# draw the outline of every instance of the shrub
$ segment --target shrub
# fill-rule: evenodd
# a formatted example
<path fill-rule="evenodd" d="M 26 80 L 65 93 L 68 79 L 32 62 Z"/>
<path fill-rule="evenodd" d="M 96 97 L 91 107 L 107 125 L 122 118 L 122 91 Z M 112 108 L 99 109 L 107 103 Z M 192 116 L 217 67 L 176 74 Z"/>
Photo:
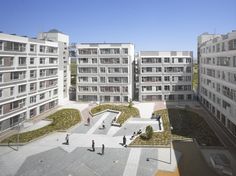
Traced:
<path fill-rule="evenodd" d="M 153 132 L 153 130 L 152 126 L 148 125 L 150 126 L 147 126 L 145 132 L 146 130 L 146 134 L 148 139 L 152 138 Z"/>
<path fill-rule="evenodd" d="M 142 134 L 141 133 L 140 138 L 144 140 L 148 140 L 152 138 L 153 132 L 153 130 L 152 125 L 151 127 L 150 125 L 146 127 L 145 131 L 146 132 Z"/>
<path fill-rule="evenodd" d="M 131 98 L 129 101 L 128 107 L 131 108 L 133 107 L 133 103 Z"/>

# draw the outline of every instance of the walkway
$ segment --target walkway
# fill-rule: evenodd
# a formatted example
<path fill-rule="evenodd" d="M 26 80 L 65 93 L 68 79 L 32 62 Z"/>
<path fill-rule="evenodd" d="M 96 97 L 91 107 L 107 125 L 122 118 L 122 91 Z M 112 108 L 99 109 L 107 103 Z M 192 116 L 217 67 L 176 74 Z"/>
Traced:
<path fill-rule="evenodd" d="M 0 165 L 1 175 L 5 176 L 16 175 L 34 176 L 41 175 L 78 175 L 79 172 L 82 175 L 108 175 L 110 174 L 119 176 L 122 175 L 131 175 L 129 174 L 147 176 L 154 175 L 158 169 L 170 171 L 176 170 L 177 161 L 180 157 L 180 153 L 171 149 L 173 155 L 171 165 L 169 162 L 170 149 L 166 148 L 127 148 L 122 145 L 122 141 L 124 133 L 121 132 L 122 128 L 118 127 L 111 127 L 110 122 L 116 114 L 110 112 L 106 112 L 93 118 L 89 127 L 83 122 L 80 124 L 69 130 L 69 145 L 64 145 L 66 133 L 61 132 L 57 132 L 37 140 L 19 148 L 19 151 L 15 151 L 7 147 L 0 147 Z M 130 137 L 137 123 L 135 119 L 129 121 L 124 126 L 130 133 L 126 135 L 128 145 L 131 142 Z M 82 111 L 90 107 L 83 104 L 70 106 L 68 103 L 67 107 L 76 108 Z M 94 140 L 96 151 L 91 153 L 91 141 Z M 100 154 L 102 144 L 105 144 L 105 155 Z M 100 129 L 104 120 L 106 124 L 106 129 Z M 144 121 L 138 121 L 142 125 L 149 121 L 143 118 Z M 149 161 L 146 160 L 147 157 L 153 157 L 153 159 Z M 150 120 L 151 125 L 158 121 Z"/>

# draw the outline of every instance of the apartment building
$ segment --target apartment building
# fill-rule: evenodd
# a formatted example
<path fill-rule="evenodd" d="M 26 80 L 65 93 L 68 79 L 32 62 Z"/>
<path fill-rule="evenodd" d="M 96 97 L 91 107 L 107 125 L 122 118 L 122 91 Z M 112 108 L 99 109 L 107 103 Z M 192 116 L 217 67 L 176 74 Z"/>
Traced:
<path fill-rule="evenodd" d="M 0 133 L 16 125 L 21 121 L 25 119 L 31 118 L 48 110 L 54 107 L 58 104 L 58 97 L 63 93 L 58 90 L 60 79 L 58 74 L 59 62 L 59 48 L 58 43 L 44 40 L 0 33 Z"/>
<path fill-rule="evenodd" d="M 77 45 L 77 101 L 87 101 L 110 102 L 128 102 L 132 97 L 132 88 L 133 84 L 132 69 L 132 63 L 134 59 L 134 45 L 129 43 L 84 43 Z"/>
<path fill-rule="evenodd" d="M 140 51 L 138 58 L 139 76 L 139 81 L 138 79 L 139 85 L 138 87 L 139 91 L 139 101 L 173 101 L 192 100 L 193 97 L 192 92 L 192 67 L 193 55 L 192 51 L 169 51 L 165 52 L 161 51 Z"/>
<path fill-rule="evenodd" d="M 236 31 L 233 31 L 225 35 L 219 35 L 204 33 L 198 37 L 198 52 L 199 74 L 199 88 L 198 92 L 200 101 L 225 127 L 227 129 L 234 135 L 236 136 Z"/>
<path fill-rule="evenodd" d="M 60 79 L 61 82 L 57 83 L 61 86 L 58 87 L 59 91 L 59 92 L 63 92 L 62 96 L 59 95 L 59 104 L 64 98 L 68 98 L 69 96 L 69 91 L 71 76 L 70 65 L 69 48 L 68 50 L 69 44 L 69 36 L 61 32 L 56 29 L 52 29 L 47 32 L 43 32 L 38 34 L 38 39 L 47 40 L 53 41 L 58 43 L 59 55 L 58 61 L 59 65 L 58 75 L 59 77 L 63 77 L 63 79 Z"/>

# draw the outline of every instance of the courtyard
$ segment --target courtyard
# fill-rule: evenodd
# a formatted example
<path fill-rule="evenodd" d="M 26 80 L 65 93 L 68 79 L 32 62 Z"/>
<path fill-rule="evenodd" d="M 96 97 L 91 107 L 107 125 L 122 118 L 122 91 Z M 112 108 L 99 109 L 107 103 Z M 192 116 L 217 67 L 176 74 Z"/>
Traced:
<path fill-rule="evenodd" d="M 155 103 L 144 104 L 143 109 L 141 103 L 136 103 L 131 107 L 120 105 L 101 105 L 99 106 L 88 104 L 66 103 L 60 108 L 72 108 L 76 111 L 81 112 L 77 123 L 68 125 L 64 128 L 61 127 L 59 131 L 50 132 L 49 134 L 20 147 L 18 152 L 7 146 L 0 146 L 0 167 L 2 175 L 61 175 L 130 175 L 160 175 L 161 171 L 173 173 L 179 168 L 178 162 L 186 162 L 182 154 L 186 151 L 181 149 L 174 141 L 171 145 L 171 140 L 189 141 L 189 139 L 194 138 L 201 144 L 212 146 L 221 144 L 207 124 L 203 123 L 201 119 L 196 115 L 184 110 L 172 109 L 158 109 Z M 138 135 L 131 139 L 132 133 L 140 129 L 144 132 L 147 125 L 151 125 L 154 131 L 153 137 L 149 141 L 141 140 Z M 151 119 L 152 113 L 161 115 L 161 130 L 156 119 Z M 87 123 L 87 118 L 89 112 L 94 115 L 91 119 L 89 126 Z M 123 125 L 120 127 L 111 125 L 114 118 L 116 118 L 116 122 Z M 92 140 L 95 140 L 95 152 L 91 151 Z M 69 145 L 65 145 L 65 137 L 69 133 Z M 122 145 L 124 135 L 127 140 L 127 147 Z M 101 153 L 101 148 L 103 143 L 105 146 L 105 152 L 103 156 Z M 200 162 L 204 165 L 205 161 L 200 158 Z M 185 130 L 180 130 L 179 123 Z M 192 130 L 193 126 L 197 126 L 196 130 Z M 178 114 L 178 120 L 174 117 Z M 185 124 L 185 118 L 189 118 Z M 209 171 L 208 166 L 204 168 Z M 105 128 L 101 128 L 104 123 Z M 205 128 L 201 132 L 202 127 Z M 80 119 L 82 120 L 79 124 Z"/>

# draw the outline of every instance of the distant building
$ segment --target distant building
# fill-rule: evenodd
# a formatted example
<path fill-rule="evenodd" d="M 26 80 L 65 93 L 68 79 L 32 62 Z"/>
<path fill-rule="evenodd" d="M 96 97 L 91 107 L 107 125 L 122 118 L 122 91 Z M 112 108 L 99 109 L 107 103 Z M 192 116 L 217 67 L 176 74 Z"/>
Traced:
<path fill-rule="evenodd" d="M 137 61 L 138 61 L 139 87 L 138 85 L 139 93 L 139 101 L 173 101 L 192 100 L 192 76 L 193 70 L 192 66 L 193 58 L 193 53 L 190 51 L 169 51 L 165 52 L 159 51 L 141 51 L 139 54 Z"/>
<path fill-rule="evenodd" d="M 234 135 L 236 136 L 236 31 L 233 31 L 225 35 L 219 35 L 204 33 L 198 37 L 198 53 L 199 75 L 199 88 L 198 92 L 200 101 L 216 118 L 218 120 Z"/>
<path fill-rule="evenodd" d="M 84 43 L 77 45 L 77 97 L 77 101 L 87 101 L 110 102 L 127 102 L 132 98 L 133 84 L 132 69 L 132 64 L 134 60 L 134 45 L 129 43 Z"/>
<path fill-rule="evenodd" d="M 31 118 L 40 114 L 56 106 L 61 98 L 63 98 L 64 93 L 61 85 L 65 79 L 62 73 L 63 65 L 61 65 L 61 59 L 67 57 L 61 50 L 62 46 L 66 48 L 67 46 L 67 42 L 58 42 L 59 40 L 63 41 L 67 37 L 58 33 L 52 35 L 59 38 L 53 38 L 54 41 L 48 41 L 48 38 L 33 39 L 31 38 L 0 33 L 0 132 L 2 132 L 13 127 L 23 120 Z M 66 37 L 60 40 L 59 36 Z"/>
<path fill-rule="evenodd" d="M 70 67 L 69 50 L 68 51 L 69 43 L 69 36 L 55 29 L 53 29 L 47 32 L 43 32 L 38 34 L 38 38 L 40 39 L 53 41 L 58 43 L 59 55 L 59 67 L 58 76 L 64 79 L 61 79 L 58 85 L 61 85 L 58 87 L 59 91 L 64 93 L 61 95 L 59 95 L 59 100 L 63 100 L 63 98 L 68 98 L 69 94 L 70 82 L 70 75 L 71 75 L 70 71 Z M 61 88 L 62 90 L 62 91 L 60 90 Z"/>

